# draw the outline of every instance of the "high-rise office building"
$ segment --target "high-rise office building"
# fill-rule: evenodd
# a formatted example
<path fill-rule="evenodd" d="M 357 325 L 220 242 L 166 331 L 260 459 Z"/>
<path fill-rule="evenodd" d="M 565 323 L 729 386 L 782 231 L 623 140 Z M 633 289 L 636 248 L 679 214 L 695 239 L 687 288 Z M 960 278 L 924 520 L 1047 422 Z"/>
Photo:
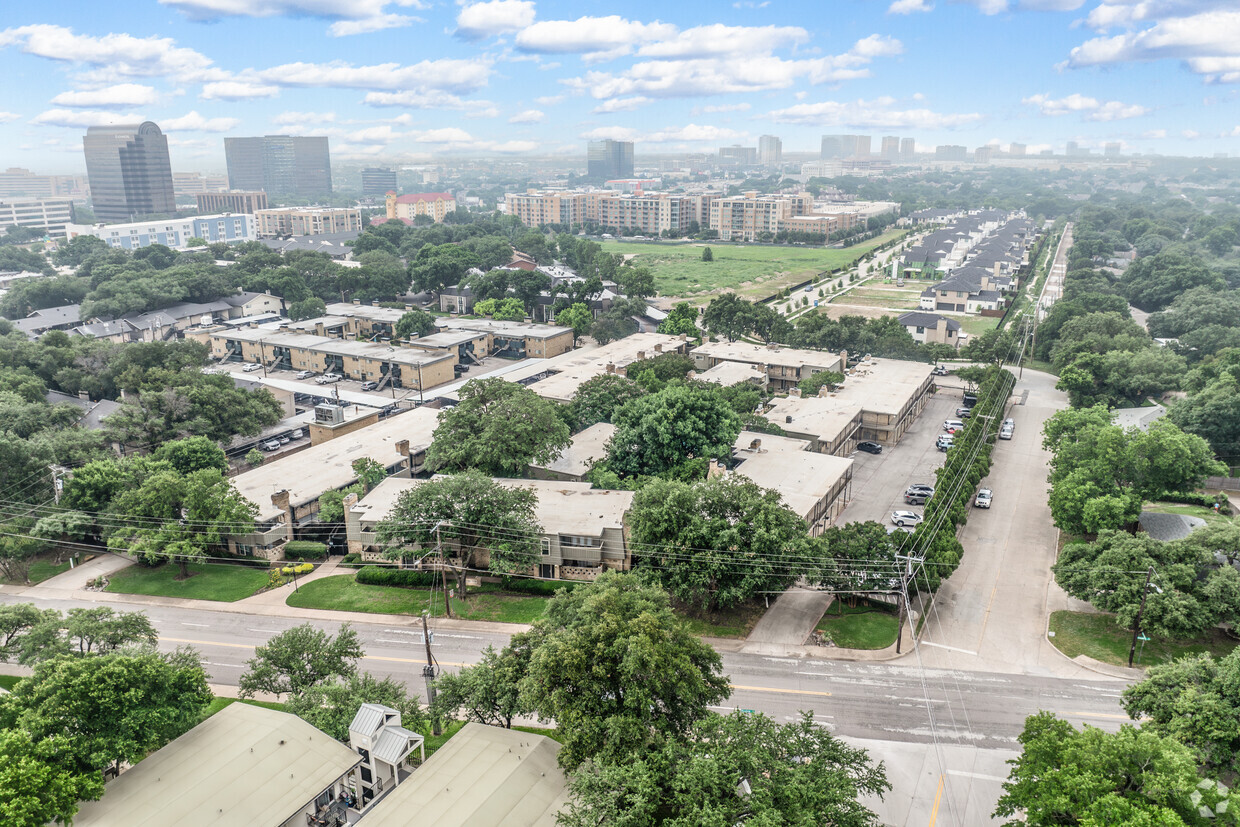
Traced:
<path fill-rule="evenodd" d="M 844 158 L 868 158 L 871 150 L 871 136 L 855 135 L 823 135 L 821 149 L 821 158 L 825 159 Z"/>
<path fill-rule="evenodd" d="M 742 166 L 752 166 L 758 163 L 758 151 L 753 147 L 746 147 L 738 145 L 728 147 L 721 147 L 718 152 L 721 163 Z"/>
<path fill-rule="evenodd" d="M 157 214 L 175 214 L 175 200 L 167 139 L 156 124 L 148 121 L 138 124 L 88 128 L 83 144 L 94 212 L 98 220 L 105 222 L 130 221 L 136 217 Z"/>
<path fill-rule="evenodd" d="M 1024 143 L 1010 142 L 1008 155 L 1015 157 L 1023 157 L 1026 153 L 1027 147 Z"/>
<path fill-rule="evenodd" d="M 294 196 L 313 199 L 331 193 L 332 187 L 329 141 L 327 137 L 276 136 L 225 138 L 225 147 L 230 189 L 248 191 L 261 190 L 272 196 Z"/>
<path fill-rule="evenodd" d="M 764 135 L 759 138 L 758 151 L 759 163 L 764 166 L 776 166 L 782 163 L 782 142 L 779 137 L 770 135 Z"/>
<path fill-rule="evenodd" d="M 1118 157 L 1121 153 L 1122 144 L 1119 142 L 1109 142 L 1104 144 L 1104 157 Z"/>
<path fill-rule="evenodd" d="M 587 156 L 587 176 L 591 178 L 615 179 L 633 177 L 634 170 L 633 155 L 633 142 L 609 140 L 588 141 Z"/>
<path fill-rule="evenodd" d="M 958 145 L 941 145 L 936 147 L 935 152 L 936 160 L 945 161 L 957 161 L 962 162 L 967 160 L 968 156 L 968 152 L 967 147 Z"/>
<path fill-rule="evenodd" d="M 385 168 L 365 168 L 362 172 L 362 183 L 363 197 L 384 197 L 386 193 L 397 189 L 397 175 L 395 169 Z"/>
<path fill-rule="evenodd" d="M 900 155 L 906 159 L 911 159 L 916 153 L 916 146 L 914 138 L 902 138 L 900 144 Z"/>
<path fill-rule="evenodd" d="M 883 159 L 890 160 L 897 160 L 900 150 L 900 138 L 896 136 L 884 136 L 881 140 L 881 145 L 880 154 Z"/>

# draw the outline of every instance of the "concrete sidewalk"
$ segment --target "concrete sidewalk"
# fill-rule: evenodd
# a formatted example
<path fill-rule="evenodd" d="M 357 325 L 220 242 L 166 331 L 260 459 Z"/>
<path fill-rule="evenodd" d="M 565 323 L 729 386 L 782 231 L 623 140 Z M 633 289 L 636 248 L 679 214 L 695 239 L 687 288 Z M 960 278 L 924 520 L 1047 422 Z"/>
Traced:
<path fill-rule="evenodd" d="M 753 628 L 740 651 L 753 654 L 786 654 L 790 647 L 801 648 L 832 602 L 833 594 L 821 591 L 793 588 L 780 595 Z"/>

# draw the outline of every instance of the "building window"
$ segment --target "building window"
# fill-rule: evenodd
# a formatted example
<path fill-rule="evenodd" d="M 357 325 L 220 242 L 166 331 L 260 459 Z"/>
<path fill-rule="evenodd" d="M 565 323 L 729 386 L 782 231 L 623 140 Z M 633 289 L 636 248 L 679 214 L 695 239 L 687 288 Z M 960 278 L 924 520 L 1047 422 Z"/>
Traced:
<path fill-rule="evenodd" d="M 917 326 L 915 331 L 919 334 L 924 334 L 925 330 L 924 326 Z"/>
<path fill-rule="evenodd" d="M 549 556 L 551 547 L 549 538 L 541 538 L 541 554 L 544 556 Z"/>

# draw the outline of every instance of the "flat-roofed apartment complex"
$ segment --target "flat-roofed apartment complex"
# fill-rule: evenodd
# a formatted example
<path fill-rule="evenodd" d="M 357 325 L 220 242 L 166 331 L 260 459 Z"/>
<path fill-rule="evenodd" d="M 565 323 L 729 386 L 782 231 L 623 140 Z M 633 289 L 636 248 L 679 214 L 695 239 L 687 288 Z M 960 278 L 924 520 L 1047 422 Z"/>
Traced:
<path fill-rule="evenodd" d="M 532 190 L 525 193 L 507 193 L 505 199 L 507 213 L 517 217 L 527 226 L 535 227 L 550 224 L 566 225 L 596 223 L 605 227 L 632 228 L 651 235 L 659 235 L 665 231 L 683 231 L 694 221 L 704 225 L 709 218 L 710 206 L 716 195 L 688 195 L 654 192 L 621 193 L 610 191 L 544 191 Z"/>
<path fill-rule="evenodd" d="M 742 342 L 708 342 L 694 349 L 690 355 L 694 360 L 696 371 L 706 371 L 723 362 L 731 362 L 753 365 L 764 370 L 773 391 L 779 393 L 787 392 L 802 380 L 823 371 L 843 372 L 847 365 L 847 355 L 821 351 L 781 347 L 774 345 L 758 345 Z"/>
<path fill-rule="evenodd" d="M 268 209 L 268 198 L 266 193 L 262 191 L 238 191 L 236 192 L 200 192 L 195 194 L 197 210 L 201 213 L 232 213 L 255 214 L 260 210 Z"/>
<path fill-rule="evenodd" d="M 73 215 L 72 200 L 67 198 L 52 198 L 34 197 L 22 198 L 5 197 L 0 202 L 0 228 L 6 228 L 14 225 L 44 230 L 48 235 L 63 235 L 68 224 L 72 223 Z"/>
<path fill-rule="evenodd" d="M 534 509 L 535 520 L 542 528 L 539 563 L 527 573 L 553 579 L 592 580 L 608 569 L 624 571 L 631 567 L 631 557 L 627 546 L 624 520 L 636 492 L 593 489 L 590 483 L 558 481 L 496 478 L 495 482 L 507 487 L 532 491 L 538 497 Z M 350 552 L 362 554 L 364 560 L 383 560 L 384 547 L 377 543 L 376 528 L 390 514 L 401 494 L 421 484 L 424 480 L 388 477 L 358 502 L 345 497 L 346 529 Z M 485 565 L 486 557 L 483 553 L 480 565 Z"/>
<path fill-rule="evenodd" d="M 571 328 L 533 323 L 501 321 L 485 319 L 450 318 L 437 320 L 440 332 L 469 332 L 486 334 L 487 355 L 513 359 L 528 358 L 545 359 L 561 355 L 572 351 L 575 338 Z M 411 345 L 418 346 L 419 340 L 412 340 Z"/>
<path fill-rule="evenodd" d="M 817 536 L 834 523 L 844 509 L 851 494 L 853 460 L 808 450 L 809 443 L 799 439 L 742 431 L 735 443 L 732 457 L 737 464 L 732 472 L 749 479 L 759 486 L 779 493 L 785 504 L 808 523 L 810 536 Z"/>
<path fill-rule="evenodd" d="M 396 414 L 368 427 L 345 434 L 286 457 L 277 459 L 234 477 L 232 481 L 238 492 L 258 507 L 255 532 L 229 540 L 229 551 L 237 555 L 281 559 L 285 542 L 295 539 L 296 528 L 313 520 L 317 516 L 321 494 L 353 485 L 357 478 L 351 464 L 359 458 L 375 459 L 390 475 L 405 477 L 424 471 L 425 455 L 438 421 L 439 411 L 429 408 L 417 408 L 410 411 Z"/>
<path fill-rule="evenodd" d="M 380 224 L 393 219 L 401 220 L 407 223 L 412 223 L 413 219 L 420 215 L 430 216 L 435 223 L 442 223 L 447 215 L 457 210 L 457 202 L 454 196 L 445 192 L 407 194 L 398 196 L 393 191 L 385 194 L 385 216 L 372 218 L 371 224 Z"/>
<path fill-rule="evenodd" d="M 933 368 L 930 364 L 898 360 L 869 358 L 847 367 L 845 382 L 835 390 L 823 389 L 818 397 L 802 397 L 795 388 L 788 397 L 775 400 L 763 416 L 784 429 L 787 434 L 809 440 L 816 451 L 843 456 L 853 452 L 857 441 L 868 440 L 890 446 L 896 444 L 925 407 L 933 381 Z"/>
<path fill-rule="evenodd" d="M 379 382 L 378 391 L 391 385 L 397 388 L 424 390 L 452 381 L 457 360 L 455 353 L 316 335 L 258 328 L 215 330 L 210 333 L 211 354 L 218 361 L 240 361 L 264 364 L 268 369 L 309 370 L 319 373 L 332 373 L 358 380 Z"/>
<path fill-rule="evenodd" d="M 260 238 L 275 238 L 295 236 L 311 236 L 336 233 L 360 232 L 362 227 L 360 210 L 351 208 L 281 208 L 277 209 L 262 209 L 255 212 L 258 234 Z"/>
<path fill-rule="evenodd" d="M 709 228 L 718 231 L 720 239 L 753 241 L 762 233 L 776 234 L 781 228 L 781 223 L 795 216 L 809 215 L 813 210 L 813 199 L 809 192 L 783 195 L 760 195 L 756 192 L 748 192 L 738 196 L 719 198 L 711 202 L 709 210 Z"/>
<path fill-rule="evenodd" d="M 636 333 L 595 349 L 574 351 L 546 360 L 523 365 L 503 375 L 503 379 L 524 385 L 542 397 L 561 402 L 569 402 L 582 383 L 597 376 L 608 374 L 625 375 L 628 366 L 634 362 L 672 352 L 684 354 L 688 349 L 686 336 L 672 336 L 654 333 Z"/>

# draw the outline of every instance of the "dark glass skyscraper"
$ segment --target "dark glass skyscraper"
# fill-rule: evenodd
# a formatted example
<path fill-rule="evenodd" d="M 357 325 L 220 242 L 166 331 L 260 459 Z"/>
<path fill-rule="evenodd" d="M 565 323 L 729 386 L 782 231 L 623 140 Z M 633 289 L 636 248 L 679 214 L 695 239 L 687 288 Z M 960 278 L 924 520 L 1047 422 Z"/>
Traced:
<path fill-rule="evenodd" d="M 587 176 L 591 178 L 617 179 L 634 177 L 633 142 L 609 140 L 588 141 L 587 168 Z"/>
<path fill-rule="evenodd" d="M 176 209 L 167 139 L 156 124 L 150 121 L 138 124 L 88 128 L 83 144 L 93 207 L 96 218 L 103 222 L 124 222 L 152 214 L 175 214 Z"/>
<path fill-rule="evenodd" d="M 363 197 L 382 197 L 389 191 L 397 191 L 397 174 L 394 169 L 386 168 L 365 168 L 362 172 L 362 181 Z"/>
<path fill-rule="evenodd" d="M 327 137 L 277 136 L 225 138 L 225 147 L 230 189 L 241 190 L 261 190 L 274 197 L 291 196 L 313 199 L 332 193 L 329 141 Z"/>

